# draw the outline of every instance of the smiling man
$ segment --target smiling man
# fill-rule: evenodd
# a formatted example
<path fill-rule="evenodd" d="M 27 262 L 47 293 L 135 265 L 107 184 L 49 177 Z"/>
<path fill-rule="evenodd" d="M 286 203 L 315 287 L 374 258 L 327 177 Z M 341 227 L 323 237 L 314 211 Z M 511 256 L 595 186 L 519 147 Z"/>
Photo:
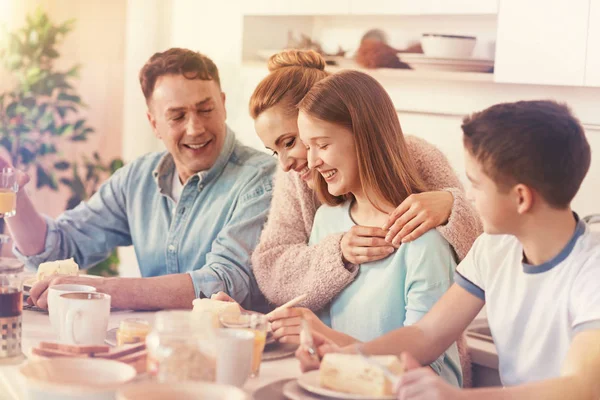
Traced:
<path fill-rule="evenodd" d="M 37 213 L 24 191 L 18 193 L 17 216 L 7 220 L 15 242 L 15 254 L 35 269 L 41 262 L 74 257 L 80 266 L 87 268 L 105 259 L 115 247 L 134 245 L 143 278 L 115 278 L 91 279 L 83 277 L 53 277 L 37 283 L 31 290 L 31 297 L 37 306 L 47 307 L 47 287 L 60 283 L 87 283 L 112 296 L 112 306 L 117 308 L 146 309 L 190 308 L 193 299 L 224 291 L 247 308 L 260 308 L 264 303 L 250 267 L 250 252 L 256 245 L 270 205 L 275 161 L 267 155 L 241 145 L 226 124 L 225 94 L 221 90 L 218 71 L 214 63 L 204 55 L 189 50 L 173 48 L 153 55 L 140 72 L 140 82 L 148 107 L 147 116 L 155 135 L 163 141 L 167 151 L 145 155 L 117 171 L 90 200 L 52 220 Z M 23 175 L 22 184 L 29 179 Z"/>

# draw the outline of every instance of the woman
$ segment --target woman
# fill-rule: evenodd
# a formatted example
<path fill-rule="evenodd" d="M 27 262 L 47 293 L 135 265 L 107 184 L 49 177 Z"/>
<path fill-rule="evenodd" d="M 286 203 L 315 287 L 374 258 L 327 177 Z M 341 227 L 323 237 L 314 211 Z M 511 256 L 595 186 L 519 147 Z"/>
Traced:
<path fill-rule="evenodd" d="M 353 226 L 348 232 L 329 235 L 317 244 L 308 246 L 308 242 L 315 214 L 320 204 L 311 188 L 311 174 L 308 168 L 307 151 L 298 138 L 297 105 L 317 82 L 327 77 L 324 58 L 312 51 L 289 50 L 274 55 L 269 61 L 270 74 L 259 83 L 250 100 L 250 112 L 255 122 L 256 131 L 263 142 L 279 159 L 282 169 L 277 175 L 269 218 L 252 257 L 253 270 L 261 290 L 271 303 L 280 305 L 302 294 L 309 296 L 302 305 L 315 311 L 323 308 L 355 278 L 360 264 L 380 260 L 392 253 L 401 243 L 413 240 L 435 227 L 452 246 L 461 260 L 481 231 L 479 218 L 465 197 L 460 183 L 445 157 L 433 146 L 418 138 L 406 136 L 406 145 L 427 191 L 409 196 L 391 212 L 382 227 Z M 280 337 L 285 336 L 285 332 L 275 332 Z"/>
<path fill-rule="evenodd" d="M 316 83 L 299 105 L 298 125 L 300 138 L 308 150 L 308 164 L 313 172 L 313 186 L 322 204 L 315 216 L 309 244 L 318 243 L 332 233 L 346 231 L 355 225 L 382 226 L 395 206 L 412 194 L 424 192 L 424 186 L 408 151 L 392 101 L 379 83 L 369 75 L 356 71 L 343 71 Z M 414 241 L 406 243 L 385 259 L 360 265 L 361 270 L 357 277 L 320 312 L 321 323 L 313 323 L 313 329 L 342 346 L 357 340 L 370 341 L 400 327 L 413 324 L 423 317 L 452 284 L 452 277 L 456 264 L 450 245 L 436 230 L 430 230 Z M 429 366 L 448 382 L 456 386 L 462 386 L 462 373 L 456 343 L 452 345 L 442 356 Z"/>

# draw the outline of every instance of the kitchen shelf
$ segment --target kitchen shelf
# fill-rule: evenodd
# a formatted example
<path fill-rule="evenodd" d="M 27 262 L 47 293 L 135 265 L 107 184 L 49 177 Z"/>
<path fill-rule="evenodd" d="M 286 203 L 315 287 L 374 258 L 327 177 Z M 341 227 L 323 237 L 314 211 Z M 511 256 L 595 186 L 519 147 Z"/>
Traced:
<path fill-rule="evenodd" d="M 350 69 L 360 71 L 369 74 L 379 81 L 384 80 L 388 81 L 392 79 L 405 80 L 434 80 L 453 81 L 476 82 L 483 82 L 490 83 L 494 82 L 493 73 L 469 72 L 465 72 L 422 70 L 394 69 L 389 68 L 367 69 L 359 66 L 358 64 L 349 61 L 343 65 L 337 66 L 327 66 L 326 70 L 332 73 Z M 266 75 L 267 71 L 267 61 L 248 61 L 243 63 L 243 69 L 250 72 Z"/>

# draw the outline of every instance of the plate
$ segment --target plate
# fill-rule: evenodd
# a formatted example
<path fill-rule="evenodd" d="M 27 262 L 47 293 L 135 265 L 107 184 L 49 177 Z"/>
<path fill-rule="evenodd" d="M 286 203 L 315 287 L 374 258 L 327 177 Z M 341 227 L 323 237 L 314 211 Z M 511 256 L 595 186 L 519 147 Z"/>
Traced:
<path fill-rule="evenodd" d="M 324 388 L 320 385 L 319 370 L 314 370 L 306 373 L 300 376 L 297 381 L 299 386 L 312 393 L 319 395 L 337 399 L 352 400 L 393 400 L 397 398 L 394 395 L 388 396 L 368 396 L 364 395 L 339 392 L 330 389 Z"/>
<path fill-rule="evenodd" d="M 423 54 L 415 53 L 399 53 L 398 58 L 403 62 L 407 64 L 414 70 L 435 70 L 463 72 L 490 72 L 494 65 L 494 60 L 488 59 L 482 59 L 468 58 L 464 59 L 446 58 L 430 57 Z"/>

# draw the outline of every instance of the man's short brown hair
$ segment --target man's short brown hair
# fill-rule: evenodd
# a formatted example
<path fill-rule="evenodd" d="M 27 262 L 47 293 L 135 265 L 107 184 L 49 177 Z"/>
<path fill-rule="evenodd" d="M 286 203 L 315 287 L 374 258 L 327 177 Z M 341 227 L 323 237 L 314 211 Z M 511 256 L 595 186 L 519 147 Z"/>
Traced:
<path fill-rule="evenodd" d="M 485 173 L 498 184 L 499 188 L 507 188 L 518 183 L 525 184 L 539 193 L 549 205 L 558 208 L 566 208 L 575 196 L 589 168 L 591 160 L 591 152 L 582 125 L 573 115 L 568 106 L 551 101 L 519 101 L 521 102 L 499 104 L 465 118 L 462 125 L 464 146 L 471 155 L 480 162 Z"/>
<path fill-rule="evenodd" d="M 166 75 L 181 75 L 188 79 L 214 80 L 220 88 L 220 81 L 217 67 L 211 59 L 201 53 L 186 49 L 178 48 L 172 48 L 163 52 L 158 52 L 153 55 L 140 70 L 139 77 L 142 90 L 147 103 L 152 96 L 156 82 L 159 77 Z"/>

